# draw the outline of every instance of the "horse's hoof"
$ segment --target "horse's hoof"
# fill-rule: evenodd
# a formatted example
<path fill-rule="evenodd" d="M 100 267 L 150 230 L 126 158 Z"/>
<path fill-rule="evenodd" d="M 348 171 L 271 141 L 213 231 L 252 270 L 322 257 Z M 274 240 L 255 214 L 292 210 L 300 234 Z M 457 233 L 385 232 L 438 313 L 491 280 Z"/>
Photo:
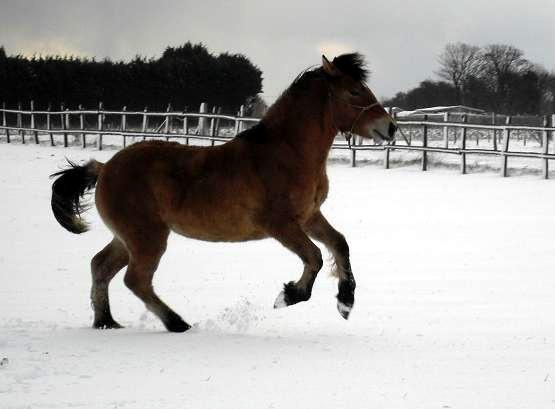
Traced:
<path fill-rule="evenodd" d="M 344 303 L 338 300 L 337 303 L 337 307 L 338 311 L 342 317 L 346 320 L 348 319 L 353 306 L 351 305 L 344 304 Z"/>
<path fill-rule="evenodd" d="M 284 288 L 279 294 L 274 303 L 274 308 L 281 308 L 296 304 L 300 302 L 307 301 L 310 297 L 310 291 L 303 290 L 298 288 L 294 282 L 290 282 L 285 284 L 284 283 Z"/>
<path fill-rule="evenodd" d="M 337 308 L 340 314 L 343 318 L 347 320 L 353 307 L 355 299 L 354 298 L 354 294 L 356 286 L 355 280 L 351 277 L 350 279 L 342 280 L 339 283 L 339 291 L 337 295 Z"/>
<path fill-rule="evenodd" d="M 274 303 L 274 309 L 276 309 L 286 307 L 289 305 L 287 301 L 287 297 L 284 290 L 282 290 L 278 295 Z"/>
<path fill-rule="evenodd" d="M 166 325 L 167 330 L 171 332 L 181 333 L 186 331 L 190 329 L 192 327 L 191 326 L 180 318 L 179 319 L 175 319 L 170 321 Z"/>
<path fill-rule="evenodd" d="M 93 322 L 93 328 L 98 329 L 117 329 L 124 328 L 124 327 L 114 320 L 109 320 L 105 321 Z"/>

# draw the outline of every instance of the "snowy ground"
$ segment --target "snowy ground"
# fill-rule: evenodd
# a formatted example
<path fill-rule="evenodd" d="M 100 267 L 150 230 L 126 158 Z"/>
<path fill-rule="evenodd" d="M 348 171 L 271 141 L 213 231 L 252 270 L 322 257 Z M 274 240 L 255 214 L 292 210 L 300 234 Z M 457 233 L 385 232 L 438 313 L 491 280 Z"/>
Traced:
<path fill-rule="evenodd" d="M 83 236 L 73 236 L 57 225 L 50 212 L 50 174 L 63 165 L 63 158 L 107 160 L 114 152 L 1 144 L 0 153 L 0 408 L 409 408 L 545 409 L 555 407 L 555 240 L 555 181 L 523 176 L 503 179 L 492 173 L 461 175 L 446 169 L 423 173 L 412 166 L 385 170 L 373 165 L 353 168 L 338 162 L 330 165 L 331 193 L 323 211 L 349 239 L 357 284 L 357 302 L 349 321 L 344 321 L 335 310 L 335 283 L 324 270 L 319 276 L 310 302 L 284 309 L 271 309 L 283 282 L 299 277 L 300 262 L 272 240 L 242 244 L 208 244 L 173 236 L 156 278 L 156 287 L 164 300 L 196 327 L 185 334 L 170 334 L 123 285 L 121 273 L 110 286 L 114 316 L 127 327 L 122 330 L 96 331 L 89 328 L 92 318 L 89 302 L 89 260 L 110 238 L 94 211 L 89 214 L 94 229 Z"/>

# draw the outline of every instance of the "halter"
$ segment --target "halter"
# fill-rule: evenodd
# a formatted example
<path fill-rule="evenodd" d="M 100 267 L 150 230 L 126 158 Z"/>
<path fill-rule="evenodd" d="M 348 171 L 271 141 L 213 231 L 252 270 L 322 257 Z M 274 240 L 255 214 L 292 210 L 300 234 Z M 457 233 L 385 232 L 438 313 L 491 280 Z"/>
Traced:
<path fill-rule="evenodd" d="M 365 106 L 353 104 L 349 102 L 345 99 L 333 95 L 330 87 L 328 92 L 330 99 L 334 97 L 337 99 L 342 101 L 351 107 L 360 109 L 360 111 L 351 125 L 350 130 L 346 132 L 342 132 L 348 144 L 349 148 L 351 148 L 351 139 L 353 135 L 353 130 L 363 114 L 365 112 L 381 104 L 377 101 Z M 335 126 L 335 116 L 333 110 L 333 105 L 332 108 L 332 114 L 334 125 L 339 131 L 339 127 Z"/>

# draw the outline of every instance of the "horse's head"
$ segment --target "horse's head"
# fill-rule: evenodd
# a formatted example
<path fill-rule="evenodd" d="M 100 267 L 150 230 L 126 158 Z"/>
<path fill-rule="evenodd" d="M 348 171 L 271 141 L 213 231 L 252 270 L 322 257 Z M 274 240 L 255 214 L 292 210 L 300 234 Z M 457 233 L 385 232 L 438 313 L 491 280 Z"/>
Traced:
<path fill-rule="evenodd" d="M 385 110 L 365 83 L 367 72 L 364 67 L 364 63 L 361 55 L 357 53 L 345 54 L 337 57 L 331 62 L 324 56 L 322 56 L 322 68 L 328 79 L 329 87 L 329 95 L 334 124 L 342 132 L 353 133 L 365 138 L 372 138 L 379 143 L 393 140 L 397 127 L 393 119 Z"/>

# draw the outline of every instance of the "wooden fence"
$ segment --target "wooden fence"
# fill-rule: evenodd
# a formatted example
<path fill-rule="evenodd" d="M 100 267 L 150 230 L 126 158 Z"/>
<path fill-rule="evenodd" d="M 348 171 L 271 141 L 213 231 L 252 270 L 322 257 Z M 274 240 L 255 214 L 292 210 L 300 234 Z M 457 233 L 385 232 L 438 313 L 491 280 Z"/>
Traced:
<path fill-rule="evenodd" d="M 96 110 L 84 109 L 80 106 L 77 110 L 71 110 L 62 106 L 59 110 L 35 110 L 32 102 L 29 110 L 25 110 L 19 105 L 17 109 L 7 109 L 3 103 L 1 110 L 2 116 L 1 126 L 7 143 L 12 142 L 13 136 L 17 135 L 22 143 L 27 143 L 29 137 L 36 144 L 40 143 L 40 135 L 48 136 L 51 146 L 56 144 L 55 135 L 61 135 L 64 147 L 69 146 L 69 135 L 73 135 L 80 143 L 82 147 L 87 147 L 87 136 L 96 136 L 95 145 L 97 149 L 102 150 L 104 146 L 103 139 L 104 135 L 121 136 L 123 147 L 127 145 L 129 138 L 143 140 L 148 138 L 183 139 L 187 145 L 192 140 L 203 140 L 212 145 L 230 140 L 249 123 L 259 122 L 259 119 L 244 117 L 242 108 L 236 116 L 218 114 L 214 109 L 212 113 L 204 112 L 195 113 L 173 111 L 170 106 L 164 112 L 140 111 L 127 111 L 126 106 L 120 111 L 104 110 L 101 102 Z M 395 143 L 384 145 L 363 144 L 361 140 L 351 145 L 338 140 L 332 145 L 332 149 L 349 150 L 351 155 L 351 166 L 357 166 L 357 151 L 383 151 L 383 163 L 385 168 L 390 168 L 390 156 L 392 151 L 414 151 L 420 153 L 421 170 L 428 170 L 428 153 L 442 153 L 460 156 L 460 170 L 463 175 L 467 172 L 467 155 L 495 155 L 499 157 L 500 172 L 503 177 L 508 176 L 508 157 L 536 158 L 542 162 L 542 176 L 547 179 L 549 175 L 549 161 L 555 159 L 555 115 L 542 118 L 542 126 L 531 126 L 513 125 L 511 116 L 507 116 L 503 125 L 496 125 L 494 120 L 490 125 L 469 123 L 466 115 L 462 115 L 459 122 L 449 121 L 449 115 L 442 116 L 444 120 L 440 121 L 432 115 L 422 115 L 418 121 L 410 117 L 396 118 L 400 130 Z M 534 151 L 510 150 L 511 134 L 516 131 L 526 131 L 542 135 L 537 139 L 541 149 Z M 490 131 L 493 143 L 492 149 L 474 148 L 467 148 L 468 134 L 470 130 Z M 430 130 L 440 131 L 443 136 L 443 146 L 434 146 L 429 143 Z M 458 146 L 449 146 L 449 132 L 458 131 Z M 419 139 L 406 138 L 405 131 L 410 128 L 418 128 Z M 551 139 L 554 153 L 550 153 L 550 141 Z"/>

